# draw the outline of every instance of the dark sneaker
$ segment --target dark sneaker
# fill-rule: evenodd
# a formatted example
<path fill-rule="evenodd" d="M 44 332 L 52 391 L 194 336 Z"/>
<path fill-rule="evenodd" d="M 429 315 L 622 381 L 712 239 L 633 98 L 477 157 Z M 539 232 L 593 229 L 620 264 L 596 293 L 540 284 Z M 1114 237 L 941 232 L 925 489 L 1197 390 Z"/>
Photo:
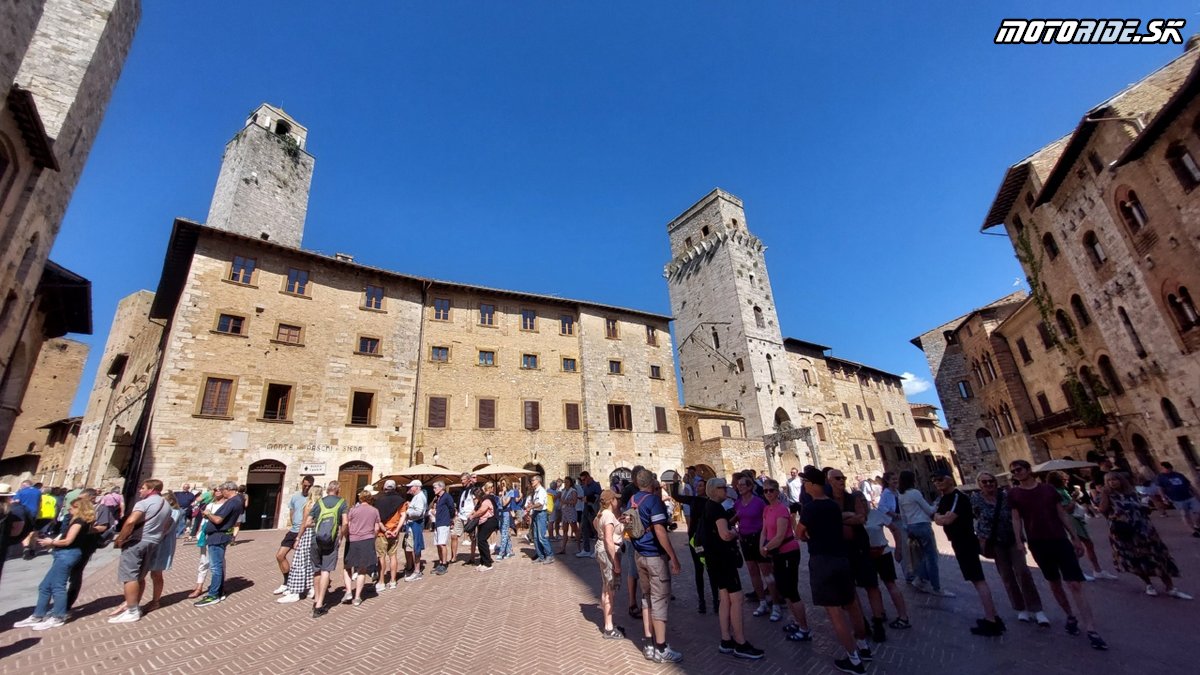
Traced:
<path fill-rule="evenodd" d="M 644 657 L 648 660 L 654 660 L 656 651 L 655 647 L 652 640 L 647 640 L 646 644 L 643 646 L 642 651 Z"/>
<path fill-rule="evenodd" d="M 983 619 L 977 620 L 977 625 L 970 628 L 971 634 L 978 636 L 993 637 L 1001 635 L 1003 631 L 993 622 Z"/>
<path fill-rule="evenodd" d="M 756 648 L 747 642 L 734 646 L 733 653 L 735 657 L 740 658 L 754 660 L 760 659 L 765 656 L 765 652 L 761 649 Z"/>
<path fill-rule="evenodd" d="M 702 615 L 707 613 L 706 605 L 704 603 L 700 603 L 698 607 L 698 614 Z"/>
<path fill-rule="evenodd" d="M 898 618 L 887 624 L 893 629 L 901 630 L 911 628 L 912 626 L 909 620 L 904 618 Z"/>
<path fill-rule="evenodd" d="M 205 595 L 194 603 L 194 606 L 202 607 L 217 604 L 222 601 L 219 597 L 209 595 Z"/>
<path fill-rule="evenodd" d="M 328 609 L 323 607 L 314 607 L 312 611 L 312 618 L 319 618 L 324 616 L 328 613 Z"/>
<path fill-rule="evenodd" d="M 864 662 L 873 661 L 873 656 L 870 647 L 860 647 L 856 650 L 860 660 Z"/>
<path fill-rule="evenodd" d="M 733 653 L 737 645 L 736 641 L 730 640 L 721 640 L 718 647 L 719 653 L 726 654 Z"/>
<path fill-rule="evenodd" d="M 758 602 L 758 597 L 754 591 L 751 591 L 744 594 L 744 601 L 754 603 Z"/>
<path fill-rule="evenodd" d="M 24 550 L 22 556 L 23 560 L 33 560 L 36 554 L 34 550 L 30 548 Z"/>
<path fill-rule="evenodd" d="M 886 641 L 886 633 L 884 621 L 882 618 L 877 618 L 872 620 L 871 631 L 870 629 L 871 640 L 876 643 L 881 643 Z"/>
<path fill-rule="evenodd" d="M 434 575 L 444 575 L 447 571 L 447 565 L 436 565 L 433 571 Z"/>
<path fill-rule="evenodd" d="M 861 660 L 855 664 L 848 656 L 847 658 L 834 660 L 834 667 L 841 672 L 850 673 L 862 674 L 866 672 L 866 666 Z"/>
<path fill-rule="evenodd" d="M 790 641 L 807 642 L 812 640 L 812 630 L 804 630 L 797 628 L 797 630 L 787 633 L 786 639 Z"/>
<path fill-rule="evenodd" d="M 1065 626 L 1065 629 L 1068 634 L 1074 636 L 1080 634 L 1080 630 L 1078 620 L 1075 616 L 1068 616 Z"/>
<path fill-rule="evenodd" d="M 1108 645 L 1100 636 L 1096 631 L 1089 631 L 1087 634 L 1091 647 L 1094 649 L 1103 651 L 1108 649 Z"/>
<path fill-rule="evenodd" d="M 620 631 L 615 628 L 608 630 L 602 630 L 602 637 L 605 639 L 624 639 L 624 634 Z"/>
<path fill-rule="evenodd" d="M 998 614 L 994 622 L 998 628 L 1002 632 L 1006 632 L 1007 628 L 1002 618 Z"/>

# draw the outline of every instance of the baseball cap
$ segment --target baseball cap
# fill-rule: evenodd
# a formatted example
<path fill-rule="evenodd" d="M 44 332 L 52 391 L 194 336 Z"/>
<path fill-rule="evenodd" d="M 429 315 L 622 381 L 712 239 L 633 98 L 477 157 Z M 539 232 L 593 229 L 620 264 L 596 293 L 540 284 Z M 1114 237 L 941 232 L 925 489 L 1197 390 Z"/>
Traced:
<path fill-rule="evenodd" d="M 714 477 L 707 480 L 706 485 L 713 488 L 728 488 L 727 482 L 724 478 L 720 477 Z"/>
<path fill-rule="evenodd" d="M 396 480 L 389 479 L 384 482 L 384 490 L 395 490 L 397 486 Z"/>
<path fill-rule="evenodd" d="M 407 484 L 406 483 L 406 487 L 422 487 L 422 482 L 419 480 L 413 480 Z"/>

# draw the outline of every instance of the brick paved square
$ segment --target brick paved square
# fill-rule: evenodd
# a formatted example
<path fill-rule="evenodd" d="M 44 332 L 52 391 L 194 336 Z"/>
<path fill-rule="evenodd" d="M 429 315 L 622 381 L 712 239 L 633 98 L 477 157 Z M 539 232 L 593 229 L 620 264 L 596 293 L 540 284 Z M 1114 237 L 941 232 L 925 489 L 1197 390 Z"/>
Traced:
<path fill-rule="evenodd" d="M 28 615 L 36 596 L 36 578 L 14 572 L 25 561 L 11 560 L 5 570 L 4 599 L 19 595 L 22 607 L 0 615 L 0 671 L 30 673 L 345 673 L 349 672 L 444 673 L 829 673 L 836 648 L 822 611 L 809 607 L 816 640 L 810 643 L 785 642 L 780 624 L 745 615 L 749 639 L 768 653 L 765 659 L 752 663 L 717 654 L 716 614 L 698 615 L 691 567 L 682 533 L 671 537 L 683 555 L 683 574 L 675 580 L 668 631 L 671 644 L 685 654 L 683 663 L 672 666 L 649 663 L 639 652 L 640 627 L 618 602 L 617 620 L 635 640 L 611 641 L 600 638 L 596 562 L 569 555 L 546 567 L 520 557 L 497 563 L 493 571 L 483 574 L 458 562 L 443 577 L 432 576 L 368 598 L 362 606 L 337 605 L 322 620 L 311 619 L 309 601 L 279 606 L 270 591 L 280 582 L 273 555 L 280 538 L 278 531 L 251 531 L 229 553 L 230 599 L 214 607 L 196 608 L 185 598 L 195 578 L 197 548 L 181 541 L 173 569 L 168 573 L 164 607 L 134 624 L 106 624 L 107 610 L 119 603 L 113 561 L 96 567 L 87 579 L 76 618 L 60 629 L 42 632 L 11 628 L 14 622 Z M 1102 654 L 1089 649 L 1085 638 L 1065 635 L 1062 614 L 1038 579 L 1054 627 L 1047 629 L 1016 623 L 991 564 L 984 564 L 997 603 L 1010 627 L 1001 639 L 969 636 L 966 629 L 980 614 L 975 596 L 961 578 L 951 555 L 942 555 L 942 583 L 959 597 L 946 600 L 906 590 L 914 628 L 890 632 L 888 641 L 878 646 L 869 673 L 1111 672 L 1190 672 L 1197 604 L 1164 597 L 1147 598 L 1142 585 L 1132 576 L 1086 585 L 1111 651 Z M 1178 519 L 1154 518 L 1182 570 L 1181 590 L 1200 592 L 1200 541 L 1187 535 Z M 1111 566 L 1105 525 L 1096 520 L 1090 524 L 1103 564 Z M 808 598 L 807 576 L 801 575 L 801 594 Z M 13 586 L 14 578 L 32 586 Z"/>

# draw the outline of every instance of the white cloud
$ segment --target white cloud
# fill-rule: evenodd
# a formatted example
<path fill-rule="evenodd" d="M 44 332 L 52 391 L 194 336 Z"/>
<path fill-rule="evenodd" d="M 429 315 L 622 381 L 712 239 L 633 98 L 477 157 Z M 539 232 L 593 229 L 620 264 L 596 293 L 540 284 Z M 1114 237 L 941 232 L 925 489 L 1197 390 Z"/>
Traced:
<path fill-rule="evenodd" d="M 901 375 L 903 389 L 908 396 L 919 394 L 929 390 L 932 385 L 930 381 L 920 377 L 910 372 L 905 372 Z"/>

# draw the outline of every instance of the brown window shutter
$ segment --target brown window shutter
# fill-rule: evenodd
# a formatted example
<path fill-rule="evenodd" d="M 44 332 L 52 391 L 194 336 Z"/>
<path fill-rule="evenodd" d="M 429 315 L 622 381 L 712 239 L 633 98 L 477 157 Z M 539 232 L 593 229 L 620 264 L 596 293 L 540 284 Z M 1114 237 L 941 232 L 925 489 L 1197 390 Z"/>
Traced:
<path fill-rule="evenodd" d="M 667 420 L 665 407 L 655 407 L 656 423 L 656 432 L 667 432 Z"/>
<path fill-rule="evenodd" d="M 625 424 L 624 428 L 627 430 L 632 430 L 633 428 L 632 424 L 631 405 L 623 405 L 624 414 L 624 418 Z"/>
<path fill-rule="evenodd" d="M 531 402 L 532 409 L 533 429 L 540 429 L 540 403 L 536 402 Z"/>
<path fill-rule="evenodd" d="M 579 405 L 575 403 L 567 403 L 565 408 L 566 426 L 568 430 L 576 430 L 580 429 L 579 410 Z"/>
<path fill-rule="evenodd" d="M 447 399 L 442 397 L 429 398 L 428 426 L 432 428 L 446 428 Z"/>
<path fill-rule="evenodd" d="M 495 428 L 495 401 L 491 399 L 482 399 L 478 401 L 479 409 L 479 428 L 490 429 Z"/>
<path fill-rule="evenodd" d="M 535 401 L 524 401 L 524 426 L 526 430 L 535 430 L 539 429 L 539 404 Z"/>
<path fill-rule="evenodd" d="M 614 404 L 610 404 L 606 407 L 608 408 L 608 413 L 609 429 L 612 430 L 617 428 L 616 417 L 616 407 Z"/>

